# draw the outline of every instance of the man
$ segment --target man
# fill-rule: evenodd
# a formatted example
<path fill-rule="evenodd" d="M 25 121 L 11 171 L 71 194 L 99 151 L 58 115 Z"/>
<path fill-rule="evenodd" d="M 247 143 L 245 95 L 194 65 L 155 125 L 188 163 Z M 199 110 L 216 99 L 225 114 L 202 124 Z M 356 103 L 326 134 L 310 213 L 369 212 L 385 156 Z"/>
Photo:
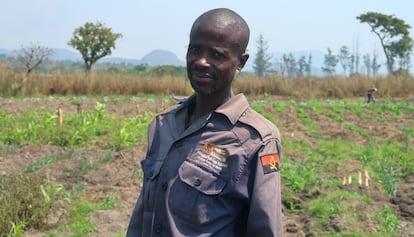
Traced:
<path fill-rule="evenodd" d="M 368 89 L 368 93 L 367 94 L 368 98 L 367 103 L 373 102 L 374 104 L 375 102 L 374 92 L 378 91 L 377 90 L 377 87 L 376 89 L 374 85 L 372 86 Z"/>
<path fill-rule="evenodd" d="M 145 158 L 142 162 L 144 177 L 143 187 L 130 221 L 127 237 L 175 236 L 259 237 L 282 236 L 280 178 L 279 168 L 280 150 L 280 137 L 278 129 L 270 122 L 251 108 L 243 94 L 233 95 L 232 83 L 239 70 L 243 68 L 249 56 L 246 51 L 249 39 L 249 27 L 243 19 L 232 10 L 220 8 L 207 11 L 196 19 L 192 26 L 186 59 L 188 76 L 195 93 L 181 103 L 156 116 L 148 128 L 148 150 Z"/>

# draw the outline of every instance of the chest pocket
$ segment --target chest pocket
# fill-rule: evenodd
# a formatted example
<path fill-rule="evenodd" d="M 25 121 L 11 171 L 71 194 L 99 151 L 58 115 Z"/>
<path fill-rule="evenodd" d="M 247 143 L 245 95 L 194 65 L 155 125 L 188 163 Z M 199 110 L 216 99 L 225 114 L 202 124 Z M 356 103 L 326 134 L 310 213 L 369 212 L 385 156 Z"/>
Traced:
<path fill-rule="evenodd" d="M 197 224 L 202 224 L 218 218 L 222 215 L 224 215 L 223 210 L 225 210 L 220 195 L 227 183 L 225 179 L 201 168 L 188 161 L 184 161 L 180 167 L 178 173 L 178 177 L 172 186 L 169 196 L 168 201 L 170 207 L 173 215 L 186 222 Z"/>

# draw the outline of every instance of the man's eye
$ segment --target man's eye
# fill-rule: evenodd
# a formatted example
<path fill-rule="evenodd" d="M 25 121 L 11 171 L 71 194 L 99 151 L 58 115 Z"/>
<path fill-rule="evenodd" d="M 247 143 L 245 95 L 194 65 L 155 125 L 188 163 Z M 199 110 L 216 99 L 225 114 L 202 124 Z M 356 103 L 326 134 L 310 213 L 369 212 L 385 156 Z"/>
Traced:
<path fill-rule="evenodd" d="M 213 54 L 214 57 L 217 58 L 223 58 L 226 56 L 224 54 L 218 51 L 214 51 Z"/>
<path fill-rule="evenodd" d="M 200 51 L 201 50 L 197 47 L 191 47 L 190 45 L 189 50 L 190 51 L 193 53 L 196 53 Z"/>

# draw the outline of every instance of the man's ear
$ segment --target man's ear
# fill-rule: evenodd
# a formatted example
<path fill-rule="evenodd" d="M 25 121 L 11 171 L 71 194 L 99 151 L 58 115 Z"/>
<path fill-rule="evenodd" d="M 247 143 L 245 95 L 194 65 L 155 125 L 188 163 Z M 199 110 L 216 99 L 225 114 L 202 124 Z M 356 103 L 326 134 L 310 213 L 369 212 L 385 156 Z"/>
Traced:
<path fill-rule="evenodd" d="M 249 57 L 249 54 L 248 53 L 244 53 L 240 55 L 239 60 L 240 61 L 239 64 L 238 68 L 236 69 L 240 70 L 244 67 Z"/>

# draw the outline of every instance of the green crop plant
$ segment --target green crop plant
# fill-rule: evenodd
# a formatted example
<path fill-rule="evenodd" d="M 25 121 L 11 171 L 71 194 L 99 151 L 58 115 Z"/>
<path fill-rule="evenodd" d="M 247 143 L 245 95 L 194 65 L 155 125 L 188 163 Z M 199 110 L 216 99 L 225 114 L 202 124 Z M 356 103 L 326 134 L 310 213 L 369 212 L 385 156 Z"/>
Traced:
<path fill-rule="evenodd" d="M 38 112 L 34 110 L 18 115 L 8 115 L 4 113 L 0 113 L 0 121 L 7 126 L 0 127 L 0 143 L 9 145 L 38 144 L 49 144 L 63 146 L 85 146 L 98 143 L 99 146 L 118 150 L 123 149 L 136 143 L 137 141 L 146 136 L 146 128 L 153 117 L 153 113 L 145 111 L 136 117 L 119 119 L 105 113 L 105 105 L 97 103 L 95 108 L 95 112 L 83 114 L 75 113 L 71 115 L 66 115 L 62 126 L 57 125 L 55 116 L 47 112 Z"/>
<path fill-rule="evenodd" d="M 393 117 L 397 117 L 398 118 L 402 116 L 402 110 L 404 106 L 404 104 L 398 103 L 394 103 L 390 101 L 386 101 L 380 105 L 383 110 L 388 110 Z"/>
<path fill-rule="evenodd" d="M 252 108 L 257 112 L 264 116 L 266 118 L 273 123 L 276 124 L 277 122 L 273 114 L 270 112 L 264 110 L 263 105 L 268 103 L 268 102 L 264 100 L 259 100 L 261 101 L 257 101 L 252 104 Z"/>
<path fill-rule="evenodd" d="M 9 231 L 18 232 L 23 228 L 32 228 L 39 229 L 46 225 L 48 216 L 52 213 L 55 203 L 58 202 L 63 201 L 63 186 L 53 184 L 48 176 L 42 176 L 23 173 L 20 174 L 14 173 L 7 176 L 0 176 L 0 199 L 0 233 L 9 233 Z"/>
<path fill-rule="evenodd" d="M 300 160 L 297 162 L 293 162 L 289 156 L 285 156 L 284 161 L 282 165 L 283 168 L 281 172 L 281 176 L 283 181 L 292 191 L 296 193 L 302 191 L 306 188 L 314 187 L 316 183 L 316 177 L 314 171 L 315 171 L 312 163 L 306 160 Z"/>
<path fill-rule="evenodd" d="M 282 101 L 274 101 L 272 104 L 272 106 L 275 110 L 276 111 L 280 113 L 281 113 L 285 112 L 286 108 L 286 102 Z"/>
<path fill-rule="evenodd" d="M 343 115 L 343 113 L 345 109 L 345 103 L 341 101 L 336 101 L 328 100 L 325 105 L 324 107 L 325 107 L 327 111 L 324 113 L 320 113 L 322 114 L 326 114 L 326 116 L 335 120 L 340 123 L 342 123 L 345 121 Z M 332 112 L 327 112 L 330 111 Z"/>
<path fill-rule="evenodd" d="M 4 236 L 9 237 L 23 237 L 23 232 L 26 226 L 26 223 L 22 222 L 17 223 L 11 222 L 10 221 L 11 226 L 11 230 Z"/>
<path fill-rule="evenodd" d="M 33 172 L 40 169 L 44 167 L 55 163 L 56 161 L 56 160 L 52 155 L 48 154 L 45 158 L 37 162 L 33 162 L 31 163 L 26 167 L 25 172 Z"/>
<path fill-rule="evenodd" d="M 372 215 L 366 212 L 364 216 L 355 216 L 355 212 L 359 207 L 358 203 L 363 206 L 368 206 L 372 203 L 372 199 L 364 195 L 358 194 L 357 192 L 342 190 L 337 190 L 335 191 L 331 191 L 325 195 L 319 196 L 309 202 L 307 209 L 307 214 L 311 217 L 317 217 L 317 221 L 313 224 L 317 227 L 323 227 L 328 230 L 333 227 L 329 223 L 332 217 L 337 217 L 341 220 L 336 228 L 340 229 L 341 233 L 354 233 L 362 228 L 362 221 Z M 328 231 L 324 234 L 335 236 L 335 232 L 332 228 L 332 231 Z M 348 225 L 348 223 L 352 223 L 352 225 Z M 320 236 L 324 236 L 322 232 Z M 358 219 L 362 219 L 359 222 Z"/>
<path fill-rule="evenodd" d="M 370 137 L 368 133 L 362 128 L 358 126 L 351 124 L 345 124 L 344 126 L 345 128 L 350 130 L 353 131 L 357 132 L 358 134 L 365 138 L 369 138 Z"/>
<path fill-rule="evenodd" d="M 301 139 L 297 140 L 289 138 L 285 138 L 284 140 L 283 138 L 283 144 L 282 142 L 284 149 L 286 149 L 293 150 L 301 152 L 305 154 L 309 154 L 313 152 L 312 149 L 310 145 L 305 139 Z"/>
<path fill-rule="evenodd" d="M 338 205 L 338 203 L 341 203 L 344 198 L 348 195 L 345 191 L 335 191 L 330 193 L 325 196 L 317 198 L 309 202 L 308 209 L 307 211 L 310 216 L 315 216 L 319 218 L 321 222 L 322 223 L 326 223 L 328 221 L 329 217 L 338 214 L 343 213 L 344 209 L 344 205 Z"/>
<path fill-rule="evenodd" d="M 401 228 L 400 222 L 397 216 L 396 216 L 391 208 L 387 206 L 384 206 L 383 210 L 377 210 L 376 216 L 373 219 L 380 223 L 381 231 L 384 235 L 385 236 L 398 236 L 395 234 L 400 232 L 400 226 Z"/>
<path fill-rule="evenodd" d="M 99 202 L 92 202 L 81 199 L 76 199 L 74 202 L 70 211 L 70 219 L 71 223 L 68 225 L 61 228 L 66 228 L 66 231 L 70 231 L 72 236 L 80 236 L 78 237 L 90 235 L 94 233 L 94 228 L 90 220 L 90 213 L 99 210 L 108 210 L 116 208 L 117 197 L 113 194 L 108 194 L 104 199 Z"/>
<path fill-rule="evenodd" d="M 317 161 L 322 162 L 328 160 L 339 161 L 346 160 L 350 158 L 349 152 L 349 148 L 353 143 L 342 141 L 344 140 L 336 139 L 331 139 L 327 140 L 322 140 L 318 143 L 315 146 L 313 150 L 313 154 L 318 154 L 323 158 Z"/>
<path fill-rule="evenodd" d="M 367 117 L 363 111 L 363 109 L 365 105 L 363 102 L 359 101 L 358 101 L 354 103 L 347 104 L 345 108 L 355 113 L 358 117 L 363 118 L 367 118 Z"/>
<path fill-rule="evenodd" d="M 295 104 L 295 108 L 297 115 L 297 116 L 302 124 L 307 128 L 316 128 L 317 126 L 311 119 L 309 115 L 306 111 L 307 108 L 309 107 L 308 104 L 304 103 L 299 103 L 301 104 Z"/>

